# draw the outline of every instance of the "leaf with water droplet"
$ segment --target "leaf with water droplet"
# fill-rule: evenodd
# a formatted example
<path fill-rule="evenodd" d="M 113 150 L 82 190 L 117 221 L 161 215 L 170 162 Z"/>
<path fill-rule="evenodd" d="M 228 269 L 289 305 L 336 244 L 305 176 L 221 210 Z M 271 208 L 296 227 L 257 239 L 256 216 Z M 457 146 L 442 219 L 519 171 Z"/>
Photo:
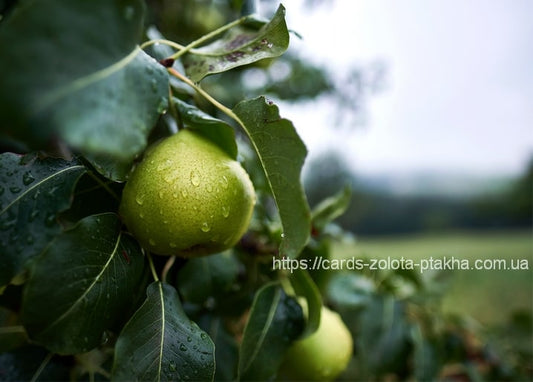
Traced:
<path fill-rule="evenodd" d="M 112 374 L 112 380 L 156 380 L 165 381 L 169 380 L 168 372 L 179 371 L 181 376 L 195 374 L 195 380 L 212 381 L 214 376 L 214 345 L 210 338 L 187 317 L 181 305 L 179 297 L 175 289 L 166 283 L 154 282 L 148 287 L 146 300 L 124 327 L 118 338 L 115 348 L 115 356 Z M 184 345 L 185 341 L 195 346 L 191 347 Z M 203 361 L 200 357 L 204 357 L 208 361 Z M 212 365 L 206 368 L 206 362 Z M 179 354 L 175 353 L 179 348 Z M 150 348 L 150 352 L 145 351 Z"/>
<path fill-rule="evenodd" d="M 224 121 L 217 119 L 197 108 L 177 98 L 173 98 L 174 103 L 177 108 L 178 109 L 183 122 L 187 128 L 194 130 L 201 135 L 215 144 L 229 155 L 232 159 L 237 159 L 238 151 L 234 132 L 233 128 Z"/>
<path fill-rule="evenodd" d="M 239 271 L 239 262 L 231 251 L 219 254 L 198 258 L 191 258 L 180 270 L 176 279 L 178 288 L 182 296 L 189 302 L 200 304 L 204 304 L 210 297 L 215 297 L 222 296 L 229 293 L 237 278 Z"/>
<path fill-rule="evenodd" d="M 254 99 L 241 102 L 233 110 L 240 120 L 244 129 L 252 142 L 261 163 L 269 184 L 277 206 L 285 236 L 281 241 L 279 252 L 283 255 L 292 258 L 296 258 L 308 242 L 311 230 L 311 220 L 309 208 L 300 179 L 302 167 L 307 153 L 307 149 L 299 137 L 292 123 L 288 120 L 280 117 L 278 107 L 263 97 L 259 97 Z"/>
<path fill-rule="evenodd" d="M 134 160 L 146 147 L 148 135 L 159 117 L 161 105 L 168 97 L 168 74 L 160 64 L 138 47 L 139 39 L 144 27 L 144 2 L 140 0 L 115 1 L 103 0 L 92 0 L 90 8 L 82 2 L 63 0 L 49 2 L 31 1 L 6 18 L 0 31 L 0 62 L 5 73 L 24 73 L 24 76 L 4 76 L 0 90 L 3 123 L 0 136 L 36 149 L 46 149 L 52 141 L 63 141 L 80 152 L 104 175 L 116 180 L 125 180 Z M 79 49 L 83 46 L 103 47 L 96 55 L 93 49 Z M 59 60 L 65 53 L 69 52 L 68 59 Z M 67 34 L 69 38 L 57 38 Z M 110 34 L 117 37 L 110 40 Z M 95 34 L 95 24 L 99 30 Z M 42 17 L 46 14 L 55 17 Z"/>
<path fill-rule="evenodd" d="M 74 354 L 88 351 L 99 345 L 104 332 L 123 320 L 123 314 L 132 308 L 147 269 L 144 256 L 135 240 L 121 231 L 121 222 L 116 214 L 110 213 L 83 218 L 75 227 L 59 235 L 34 262 L 24 292 L 21 318 L 31 340 L 43 345 L 52 351 L 63 354 Z M 128 263 L 123 258 L 123 250 L 128 253 Z M 99 240 L 90 240 L 96 231 Z"/>
<path fill-rule="evenodd" d="M 0 286 L 6 285 L 15 275 L 21 272 L 26 262 L 41 252 L 52 238 L 60 232 L 60 227 L 57 222 L 56 218 L 59 213 L 67 209 L 70 205 L 74 188 L 80 177 L 86 170 L 82 164 L 75 160 L 69 162 L 61 159 L 51 158 L 40 159 L 34 155 L 21 156 L 13 153 L 2 153 L 0 157 L 0 183 L 11 192 L 0 193 L 0 271 Z M 16 248 L 9 243 L 14 237 L 30 237 L 34 238 L 32 243 L 24 243 Z"/>
<path fill-rule="evenodd" d="M 295 299 L 287 295 L 278 283 L 272 283 L 264 286 L 257 292 L 252 305 L 249 318 L 244 331 L 240 349 L 238 369 L 239 380 L 244 381 L 270 380 L 274 378 L 283 360 L 284 353 L 290 345 L 302 332 L 304 325 L 304 319 L 302 309 Z"/>
<path fill-rule="evenodd" d="M 207 75 L 223 72 L 240 66 L 245 65 L 267 58 L 278 57 L 289 47 L 289 35 L 285 20 L 285 10 L 283 6 L 279 6 L 278 10 L 269 22 L 260 25 L 256 22 L 243 24 L 230 30 L 219 39 L 193 52 L 189 52 L 183 58 L 187 74 L 193 81 L 198 82 Z"/>

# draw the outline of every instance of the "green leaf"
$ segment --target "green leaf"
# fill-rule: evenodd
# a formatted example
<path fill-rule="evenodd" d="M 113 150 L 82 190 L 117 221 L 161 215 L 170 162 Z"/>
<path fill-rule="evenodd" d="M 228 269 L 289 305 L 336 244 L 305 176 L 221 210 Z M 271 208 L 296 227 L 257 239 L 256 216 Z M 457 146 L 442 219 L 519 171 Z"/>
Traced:
<path fill-rule="evenodd" d="M 414 374 L 417 380 L 422 381 L 437 380 L 440 371 L 445 361 L 445 355 L 443 351 L 444 350 L 441 342 L 434 338 L 428 338 L 423 335 L 421 327 L 419 323 L 413 323 L 411 329 L 411 337 L 414 349 L 413 354 Z"/>
<path fill-rule="evenodd" d="M 233 110 L 242 123 L 244 128 L 250 139 L 264 170 L 278 208 L 283 228 L 283 233 L 280 248 L 280 254 L 292 258 L 296 258 L 308 241 L 310 233 L 310 212 L 300 180 L 301 171 L 307 152 L 306 148 L 289 120 L 280 118 L 278 107 L 263 97 L 240 102 Z"/>
<path fill-rule="evenodd" d="M 238 151 L 233 128 L 225 122 L 219 119 L 213 117 L 199 109 L 175 97 L 173 100 L 177 108 L 180 117 L 185 126 L 196 131 L 203 136 L 216 144 L 232 158 L 237 159 Z"/>
<path fill-rule="evenodd" d="M 324 200 L 315 207 L 312 212 L 312 226 L 320 232 L 332 221 L 343 214 L 349 206 L 351 198 L 351 189 L 349 185 L 338 193 Z"/>
<path fill-rule="evenodd" d="M 87 217 L 80 221 L 76 227 L 58 236 L 35 262 L 23 296 L 22 321 L 31 339 L 60 354 L 73 354 L 87 351 L 99 345 L 104 331 L 115 324 L 129 308 L 138 283 L 142 281 L 145 268 L 145 261 L 140 248 L 136 242 L 120 230 L 121 222 L 115 214 L 109 213 Z"/>
<path fill-rule="evenodd" d="M 0 381 L 67 381 L 72 379 L 71 370 L 69 363 L 73 361 L 52 354 L 45 349 L 34 345 L 28 345 L 8 352 L 0 353 Z"/>
<path fill-rule="evenodd" d="M 411 356 L 410 324 L 408 320 L 405 303 L 394 299 L 392 296 L 380 295 L 373 297 L 363 311 L 355 327 L 348 324 L 351 331 L 357 330 L 356 341 L 357 353 L 361 355 L 361 359 L 374 374 L 384 374 L 398 370 L 408 362 Z"/>
<path fill-rule="evenodd" d="M 360 309 L 366 307 L 370 302 L 375 292 L 375 287 L 372 280 L 358 273 L 350 272 L 343 272 L 335 275 L 328 285 L 327 293 L 328 298 L 337 309 Z"/>
<path fill-rule="evenodd" d="M 200 304 L 204 303 L 209 297 L 216 297 L 229 292 L 238 274 L 239 268 L 239 263 L 232 253 L 228 252 L 204 257 L 190 259 L 184 267 L 178 272 L 177 281 L 177 286 L 181 296 L 188 302 Z"/>
<path fill-rule="evenodd" d="M 217 315 L 208 313 L 199 317 L 196 321 L 200 327 L 204 329 L 210 336 L 215 346 L 216 366 L 215 377 L 214 381 L 235 381 L 236 377 L 238 360 L 238 345 L 235 337 L 226 328 L 225 323 L 228 321 Z"/>
<path fill-rule="evenodd" d="M 24 327 L 19 323 L 18 316 L 13 312 L 7 309 L 0 307 L 0 353 L 6 352 L 19 347 L 27 343 L 27 336 Z"/>
<path fill-rule="evenodd" d="M 147 288 L 147 299 L 126 325 L 118 338 L 115 349 L 115 357 L 113 369 L 113 380 L 120 381 L 124 380 L 129 381 L 137 380 L 148 381 L 180 381 L 184 380 L 205 381 L 213 381 L 215 369 L 214 356 L 214 346 L 209 336 L 185 315 L 176 290 L 166 283 L 154 282 Z"/>
<path fill-rule="evenodd" d="M 19 347 L 27 343 L 27 338 L 26 333 L 24 329 L 21 325 L 13 325 L 9 326 L 0 326 L 0 353 L 8 351 Z"/>
<path fill-rule="evenodd" d="M 73 189 L 80 176 L 86 171 L 84 166 L 78 162 L 52 158 L 40 159 L 32 155 L 22 156 L 11 153 L 2 153 L 0 157 L 0 286 L 5 285 L 22 270 L 27 261 L 39 254 L 53 237 L 59 233 L 60 227 L 56 220 L 56 215 L 70 206 Z"/>
<path fill-rule="evenodd" d="M 276 13 L 268 24 L 263 25 L 259 30 L 250 27 L 258 23 L 253 16 L 248 17 L 251 22 L 232 28 L 220 39 L 216 40 L 210 44 L 190 52 L 183 57 L 183 63 L 187 74 L 194 82 L 198 82 L 207 75 L 227 71 L 236 67 L 249 64 L 267 58 L 277 57 L 285 52 L 289 44 L 289 34 L 285 21 L 285 9 L 281 4 Z"/>
<path fill-rule="evenodd" d="M 239 380 L 270 380 L 274 378 L 282 361 L 286 350 L 294 340 L 298 338 L 302 332 L 304 323 L 302 309 L 295 299 L 286 295 L 282 288 L 276 282 L 264 286 L 257 293 L 251 308 L 249 319 L 244 330 L 242 342 L 240 349 L 238 370 Z"/>
<path fill-rule="evenodd" d="M 32 148 L 45 148 L 51 140 L 59 138 L 89 157 L 96 167 L 115 180 L 123 180 L 126 165 L 145 148 L 147 136 L 167 102 L 168 88 L 168 76 L 165 69 L 136 45 L 143 27 L 144 6 L 142 0 L 126 0 L 122 1 L 94 0 L 90 2 L 75 0 L 29 0 L 20 5 L 0 27 L 0 60 L 5 74 L 0 92 L 4 127 L 2 135 L 23 143 Z M 100 164 L 101 160 L 109 157 L 115 159 Z M 119 169 L 113 169 L 116 162 Z"/>
<path fill-rule="evenodd" d="M 322 305 L 322 300 L 320 292 L 307 271 L 303 269 L 297 268 L 291 275 L 291 283 L 297 295 L 304 297 L 307 302 L 307 317 L 305 329 L 300 338 L 304 338 L 314 333 L 318 328 L 320 324 Z"/>

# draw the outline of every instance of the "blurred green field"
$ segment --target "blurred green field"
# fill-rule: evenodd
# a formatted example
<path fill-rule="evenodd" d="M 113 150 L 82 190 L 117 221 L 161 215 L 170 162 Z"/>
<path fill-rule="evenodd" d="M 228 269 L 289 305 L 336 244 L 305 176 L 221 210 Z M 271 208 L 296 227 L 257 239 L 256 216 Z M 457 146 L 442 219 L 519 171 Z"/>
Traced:
<path fill-rule="evenodd" d="M 502 322 L 508 318 L 510 313 L 516 310 L 533 311 L 533 235 L 530 230 L 522 231 L 476 232 L 458 232 L 438 234 L 427 234 L 371 238 L 358 238 L 355 244 L 336 244 L 333 254 L 336 258 L 358 257 L 379 258 L 407 258 L 415 260 L 434 258 L 451 257 L 474 260 L 479 259 L 527 259 L 529 270 L 453 270 L 452 281 L 443 303 L 444 312 L 467 313 L 483 324 L 494 324 Z"/>

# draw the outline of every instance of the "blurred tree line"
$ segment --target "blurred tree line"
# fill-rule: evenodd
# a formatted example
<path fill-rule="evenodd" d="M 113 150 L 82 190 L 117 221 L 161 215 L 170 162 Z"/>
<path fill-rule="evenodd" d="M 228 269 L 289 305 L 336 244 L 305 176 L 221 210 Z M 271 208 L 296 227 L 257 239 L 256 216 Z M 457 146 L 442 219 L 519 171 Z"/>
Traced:
<path fill-rule="evenodd" d="M 352 202 L 348 210 L 338 221 L 343 228 L 362 235 L 397 234 L 427 231 L 459 229 L 499 229 L 531 227 L 533 222 L 533 156 L 529 161 L 523 174 L 512 182 L 502 191 L 463 197 L 440 195 L 397 195 L 392 192 L 367 188 L 359 182 L 356 175 L 352 174 L 346 162 L 334 153 L 326 153 L 309 165 L 313 170 L 309 174 L 306 181 L 306 187 L 310 204 L 314 205 L 324 198 L 348 184 L 352 187 Z"/>

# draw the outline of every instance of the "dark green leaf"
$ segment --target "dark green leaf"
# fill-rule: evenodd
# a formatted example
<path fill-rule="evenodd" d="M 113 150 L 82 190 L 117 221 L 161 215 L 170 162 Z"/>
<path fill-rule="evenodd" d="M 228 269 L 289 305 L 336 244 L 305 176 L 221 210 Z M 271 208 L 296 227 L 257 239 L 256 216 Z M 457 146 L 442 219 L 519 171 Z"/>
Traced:
<path fill-rule="evenodd" d="M 180 269 L 177 278 L 177 286 L 180 293 L 187 302 L 202 304 L 210 297 L 215 297 L 227 293 L 232 286 L 237 276 L 239 269 L 239 263 L 232 253 L 224 253 L 203 257 L 190 259 L 184 267 Z"/>
<path fill-rule="evenodd" d="M 249 319 L 245 328 L 240 349 L 238 370 L 239 380 L 270 380 L 275 377 L 283 358 L 285 352 L 292 342 L 301 335 L 304 324 L 302 309 L 295 299 L 286 295 L 282 288 L 276 283 L 266 285 L 257 292 L 251 308 Z"/>
<path fill-rule="evenodd" d="M 320 324 L 322 305 L 322 300 L 320 292 L 307 271 L 298 267 L 291 275 L 291 283 L 297 295 L 304 297 L 307 303 L 307 316 L 306 325 L 301 337 L 304 338 L 314 333 L 318 328 Z"/>
<path fill-rule="evenodd" d="M 136 242 L 120 230 L 121 223 L 115 214 L 109 213 L 87 217 L 74 228 L 58 236 L 35 262 L 23 296 L 22 321 L 31 339 L 42 344 L 54 352 L 62 354 L 72 354 L 87 351 L 99 345 L 104 331 L 120 320 L 131 304 L 131 298 L 143 276 L 145 267 L 145 261 L 140 248 Z"/>
<path fill-rule="evenodd" d="M 372 298 L 361 313 L 360 319 L 358 321 L 358 330 L 355 342 L 362 360 L 372 373 L 380 375 L 392 372 L 399 372 L 407 364 L 410 353 L 410 329 L 406 314 L 406 307 L 404 303 L 395 299 L 390 296 L 383 295 Z M 350 330 L 356 329 L 350 325 Z"/>
<path fill-rule="evenodd" d="M 66 381 L 71 380 L 69 360 L 63 357 L 53 356 L 45 348 L 29 345 L 24 347 L 16 349 L 12 351 L 0 354 L 0 381 L 4 382 L 21 381 L 31 381 L 38 375 L 37 381 Z"/>
<path fill-rule="evenodd" d="M 187 75 L 194 81 L 198 82 L 207 75 L 227 71 L 233 68 L 252 63 L 267 58 L 278 57 L 288 48 L 289 40 L 289 35 L 285 21 L 285 8 L 280 6 L 270 22 L 257 30 L 249 27 L 258 23 L 252 15 L 247 27 L 243 25 L 230 29 L 226 35 L 208 45 L 188 53 L 183 59 Z"/>
<path fill-rule="evenodd" d="M 113 369 L 113 380 L 120 381 L 131 381 L 135 380 L 150 381 L 180 381 L 184 380 L 203 381 L 213 381 L 215 369 L 214 356 L 214 346 L 209 336 L 185 315 L 176 290 L 166 283 L 154 282 L 147 288 L 147 299 L 126 325 L 120 335 L 115 348 L 115 357 Z"/>
<path fill-rule="evenodd" d="M 167 103 L 168 87 L 168 75 L 162 66 L 136 46 L 142 32 L 144 7 L 141 0 L 110 1 L 106 0 L 83 1 L 61 0 L 29 0 L 20 5 L 0 27 L 0 61 L 4 75 L 0 96 L 5 130 L 2 135 L 13 138 L 34 148 L 42 148 L 52 139 L 59 137 L 89 157 L 97 167 L 114 179 L 123 180 L 126 165 L 145 148 L 147 135 Z M 117 161 L 100 163 L 100 159 L 112 157 Z M 113 168 L 118 162 L 118 169 Z"/>
<path fill-rule="evenodd" d="M 205 314 L 196 321 L 200 327 L 208 333 L 212 340 L 215 346 L 216 364 L 215 381 L 235 381 L 236 377 L 238 360 L 238 345 L 236 340 L 232 334 L 227 330 L 224 324 L 225 320 L 218 316 L 211 314 Z"/>
<path fill-rule="evenodd" d="M 24 327 L 19 323 L 17 314 L 5 308 L 0 308 L 0 353 L 14 349 L 27 343 L 27 336 Z M 0 379 L 1 381 L 1 374 Z"/>
<path fill-rule="evenodd" d="M 186 127 L 193 129 L 203 136 L 216 144 L 232 158 L 236 160 L 238 151 L 233 128 L 223 121 L 215 118 L 205 113 L 201 110 L 174 97 L 174 101 L 182 121 Z"/>
<path fill-rule="evenodd" d="M 309 209 L 300 180 L 301 171 L 307 152 L 306 148 L 289 120 L 280 118 L 278 107 L 263 97 L 241 102 L 233 110 L 243 124 L 245 129 L 260 160 L 266 175 L 280 214 L 283 231 L 280 253 L 291 258 L 297 257 L 309 239 L 310 231 L 310 216 Z"/>
<path fill-rule="evenodd" d="M 351 190 L 349 186 L 347 186 L 340 192 L 324 200 L 313 209 L 312 214 L 312 226 L 320 232 L 332 221 L 343 214 L 345 212 L 349 205 L 351 197 Z"/>
<path fill-rule="evenodd" d="M 298 260 L 308 262 L 308 264 L 313 264 L 307 271 L 320 291 L 324 291 L 327 287 L 331 278 L 336 274 L 336 272 L 318 265 L 317 261 L 326 262 L 330 261 L 332 254 L 332 243 L 333 239 L 330 237 L 321 237 L 320 240 L 311 240 L 302 252 Z"/>
<path fill-rule="evenodd" d="M 417 381 L 423 381 L 438 380 L 438 374 L 444 362 L 444 358 L 442 352 L 442 348 L 437 340 L 424 337 L 421 328 L 419 324 L 413 324 L 411 331 L 411 335 L 414 348 L 413 356 L 414 366 L 414 373 Z"/>
<path fill-rule="evenodd" d="M 85 171 L 85 167 L 76 161 L 69 162 L 61 159 L 47 158 L 42 160 L 30 155 L 24 157 L 11 153 L 0 154 L 0 286 L 6 285 L 15 276 L 22 271 L 24 264 L 30 259 L 39 254 L 51 239 L 60 232 L 60 227 L 56 220 L 56 215 L 69 207 L 73 190 L 78 179 Z"/>
<path fill-rule="evenodd" d="M 336 275 L 329 283 L 327 292 L 329 300 L 339 309 L 359 309 L 364 307 L 369 304 L 372 297 L 375 291 L 375 287 L 372 281 L 366 277 L 357 273 L 345 272 Z"/>

